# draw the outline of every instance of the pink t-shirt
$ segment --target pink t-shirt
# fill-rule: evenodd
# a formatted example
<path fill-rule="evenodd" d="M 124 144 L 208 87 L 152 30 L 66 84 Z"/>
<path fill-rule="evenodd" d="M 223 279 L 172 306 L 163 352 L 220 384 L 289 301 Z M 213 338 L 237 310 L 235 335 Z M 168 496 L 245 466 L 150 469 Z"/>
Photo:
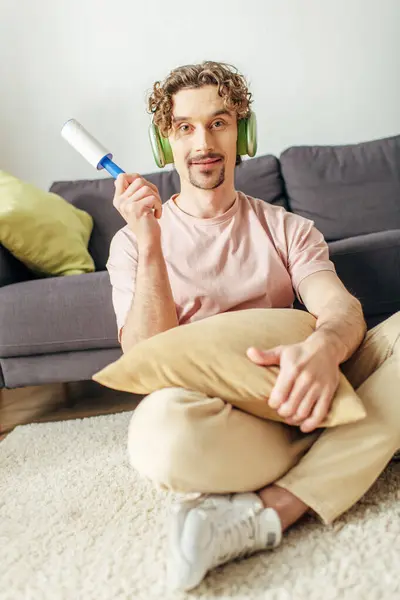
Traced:
<path fill-rule="evenodd" d="M 252 308 L 283 308 L 292 307 L 296 295 L 301 300 L 298 289 L 301 281 L 310 274 L 323 270 L 335 271 L 335 267 L 329 258 L 329 249 L 322 235 L 314 226 L 314 222 L 289 212 L 283 208 L 246 195 L 242 192 L 237 192 L 235 202 L 227 212 L 220 216 L 204 219 L 191 216 L 181 210 L 174 201 L 176 194 L 164 204 L 160 221 L 162 247 L 180 325 L 223 312 Z M 107 266 L 112 286 L 112 299 L 115 312 L 119 336 L 130 309 L 135 291 L 135 283 L 138 261 L 137 241 L 133 232 L 126 225 L 116 233 L 111 242 Z"/>

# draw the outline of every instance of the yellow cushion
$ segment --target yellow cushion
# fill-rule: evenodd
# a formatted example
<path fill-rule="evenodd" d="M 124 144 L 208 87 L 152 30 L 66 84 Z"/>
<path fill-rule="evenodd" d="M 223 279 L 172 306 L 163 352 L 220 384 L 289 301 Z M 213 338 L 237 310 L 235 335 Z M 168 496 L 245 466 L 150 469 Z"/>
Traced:
<path fill-rule="evenodd" d="M 18 259 L 34 272 L 40 275 L 71 275 L 92 272 L 96 269 L 88 250 L 88 245 L 93 226 L 93 219 L 89 214 L 75 207 L 56 194 L 43 191 L 30 184 L 26 183 L 3 171 L 0 171 L 0 242 Z"/>
<path fill-rule="evenodd" d="M 167 331 L 139 343 L 117 360 L 104 368 L 93 376 L 94 380 L 103 385 L 114 389 L 141 394 L 148 394 L 164 387 L 179 387 L 202 392 L 212 397 L 218 396 L 236 407 L 257 416 L 281 422 L 285 420 L 266 403 L 278 377 L 279 366 L 263 367 L 254 364 L 246 357 L 246 349 L 251 346 L 267 349 L 283 344 L 291 344 L 303 341 L 315 330 L 316 319 L 309 313 L 293 309 L 251 309 L 221 314 Z M 340 372 L 340 382 L 328 415 L 321 426 L 328 427 L 360 420 L 367 415 L 363 404 L 344 375 Z"/>

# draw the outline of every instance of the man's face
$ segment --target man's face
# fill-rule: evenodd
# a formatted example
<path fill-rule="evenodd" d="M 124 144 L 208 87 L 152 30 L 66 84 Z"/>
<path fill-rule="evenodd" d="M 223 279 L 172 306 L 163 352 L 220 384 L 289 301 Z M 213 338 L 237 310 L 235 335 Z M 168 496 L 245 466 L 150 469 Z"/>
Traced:
<path fill-rule="evenodd" d="M 224 183 L 226 175 L 233 177 L 236 160 L 237 130 L 237 118 L 235 113 L 225 111 L 223 104 L 223 100 L 218 94 L 216 85 L 208 85 L 200 88 L 180 90 L 173 98 L 172 126 L 169 137 L 174 159 L 175 167 L 181 178 L 198 188 L 208 190 L 215 189 Z"/>

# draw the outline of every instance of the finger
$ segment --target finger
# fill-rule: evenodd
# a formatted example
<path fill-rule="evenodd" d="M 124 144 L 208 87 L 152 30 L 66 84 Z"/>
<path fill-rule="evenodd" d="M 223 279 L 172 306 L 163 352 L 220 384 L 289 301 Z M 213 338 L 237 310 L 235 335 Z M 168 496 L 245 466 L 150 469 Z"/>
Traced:
<path fill-rule="evenodd" d="M 331 405 L 333 394 L 330 390 L 325 390 L 317 401 L 312 412 L 310 417 L 303 422 L 300 427 L 301 431 L 305 433 L 311 432 L 316 428 L 320 426 L 328 413 Z"/>
<path fill-rule="evenodd" d="M 131 205 L 134 206 L 143 200 L 147 198 L 151 198 L 153 203 L 153 207 L 157 214 L 161 216 L 162 208 L 162 204 L 160 199 L 158 195 L 154 194 L 153 190 L 146 186 L 141 188 L 132 196 L 127 198 L 123 197 L 120 204 L 120 211 L 122 212 L 128 209 L 126 208 Z"/>
<path fill-rule="evenodd" d="M 255 363 L 262 366 L 279 365 L 280 361 L 281 347 L 277 347 L 270 350 L 266 351 L 261 350 L 254 347 L 249 347 L 246 353 L 249 359 Z"/>
<path fill-rule="evenodd" d="M 129 174 L 123 173 L 118 175 L 114 183 L 116 189 L 113 200 L 113 204 L 119 212 L 124 198 L 124 194 L 131 184 L 132 185 L 135 181 L 140 181 L 141 178 L 139 174 Z"/>
<path fill-rule="evenodd" d="M 161 200 L 158 193 L 154 191 L 152 187 L 146 185 L 141 187 L 135 192 L 129 196 L 124 195 L 124 200 L 126 199 L 132 202 L 136 202 L 150 196 L 157 198 L 157 204 L 161 207 Z"/>
<path fill-rule="evenodd" d="M 136 192 L 142 188 L 150 189 L 154 193 L 158 194 L 158 190 L 156 186 L 145 179 L 139 176 L 132 181 L 123 194 L 123 196 L 127 198 L 133 196 Z"/>
<path fill-rule="evenodd" d="M 281 406 L 278 412 L 281 416 L 288 417 L 294 416 L 296 412 L 300 405 L 309 393 L 311 388 L 314 387 L 314 383 L 311 378 L 307 373 L 303 372 L 296 380 L 294 384 L 289 397 L 285 403 Z M 314 396 L 316 396 L 314 389 Z M 309 415 L 307 413 L 306 417 Z"/>
<path fill-rule="evenodd" d="M 278 409 L 288 398 L 290 394 L 296 379 L 297 375 L 297 370 L 291 370 L 287 367 L 281 366 L 275 385 L 271 393 L 268 403 L 271 408 Z"/>
<path fill-rule="evenodd" d="M 120 172 L 114 182 L 116 193 L 119 196 L 123 194 L 132 182 L 141 177 L 136 173 L 131 174 L 121 173 Z"/>
<path fill-rule="evenodd" d="M 156 199 L 153 195 L 137 202 L 129 203 L 125 206 L 125 210 L 122 212 L 123 216 L 129 216 L 134 213 L 135 218 L 139 218 L 146 214 L 150 213 L 154 210 L 156 203 Z"/>
<path fill-rule="evenodd" d="M 304 421 L 311 416 L 312 411 L 316 403 L 321 396 L 321 389 L 319 385 L 315 384 L 304 396 L 303 400 L 299 404 L 295 413 L 293 416 L 294 421 L 298 424 Z"/>
<path fill-rule="evenodd" d="M 287 425 L 294 426 L 299 426 L 299 422 L 298 424 L 293 418 L 289 417 L 284 419 L 286 420 L 284 421 Z"/>
<path fill-rule="evenodd" d="M 159 195 L 159 191 L 157 185 L 153 183 L 148 180 L 145 181 L 147 181 L 147 185 L 148 185 L 152 188 L 153 188 L 157 195 Z"/>
<path fill-rule="evenodd" d="M 160 219 L 162 215 L 162 204 L 160 205 L 157 204 L 157 205 L 154 210 L 154 216 L 158 219 Z"/>

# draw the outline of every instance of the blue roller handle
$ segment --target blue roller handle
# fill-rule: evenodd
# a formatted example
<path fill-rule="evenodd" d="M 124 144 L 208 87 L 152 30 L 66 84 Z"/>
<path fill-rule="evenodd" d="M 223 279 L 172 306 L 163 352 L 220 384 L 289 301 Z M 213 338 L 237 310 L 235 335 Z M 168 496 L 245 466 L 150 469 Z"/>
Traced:
<path fill-rule="evenodd" d="M 122 169 L 106 156 L 98 163 L 105 169 L 109 172 L 112 177 L 117 178 L 118 175 L 122 173 L 126 173 Z"/>

